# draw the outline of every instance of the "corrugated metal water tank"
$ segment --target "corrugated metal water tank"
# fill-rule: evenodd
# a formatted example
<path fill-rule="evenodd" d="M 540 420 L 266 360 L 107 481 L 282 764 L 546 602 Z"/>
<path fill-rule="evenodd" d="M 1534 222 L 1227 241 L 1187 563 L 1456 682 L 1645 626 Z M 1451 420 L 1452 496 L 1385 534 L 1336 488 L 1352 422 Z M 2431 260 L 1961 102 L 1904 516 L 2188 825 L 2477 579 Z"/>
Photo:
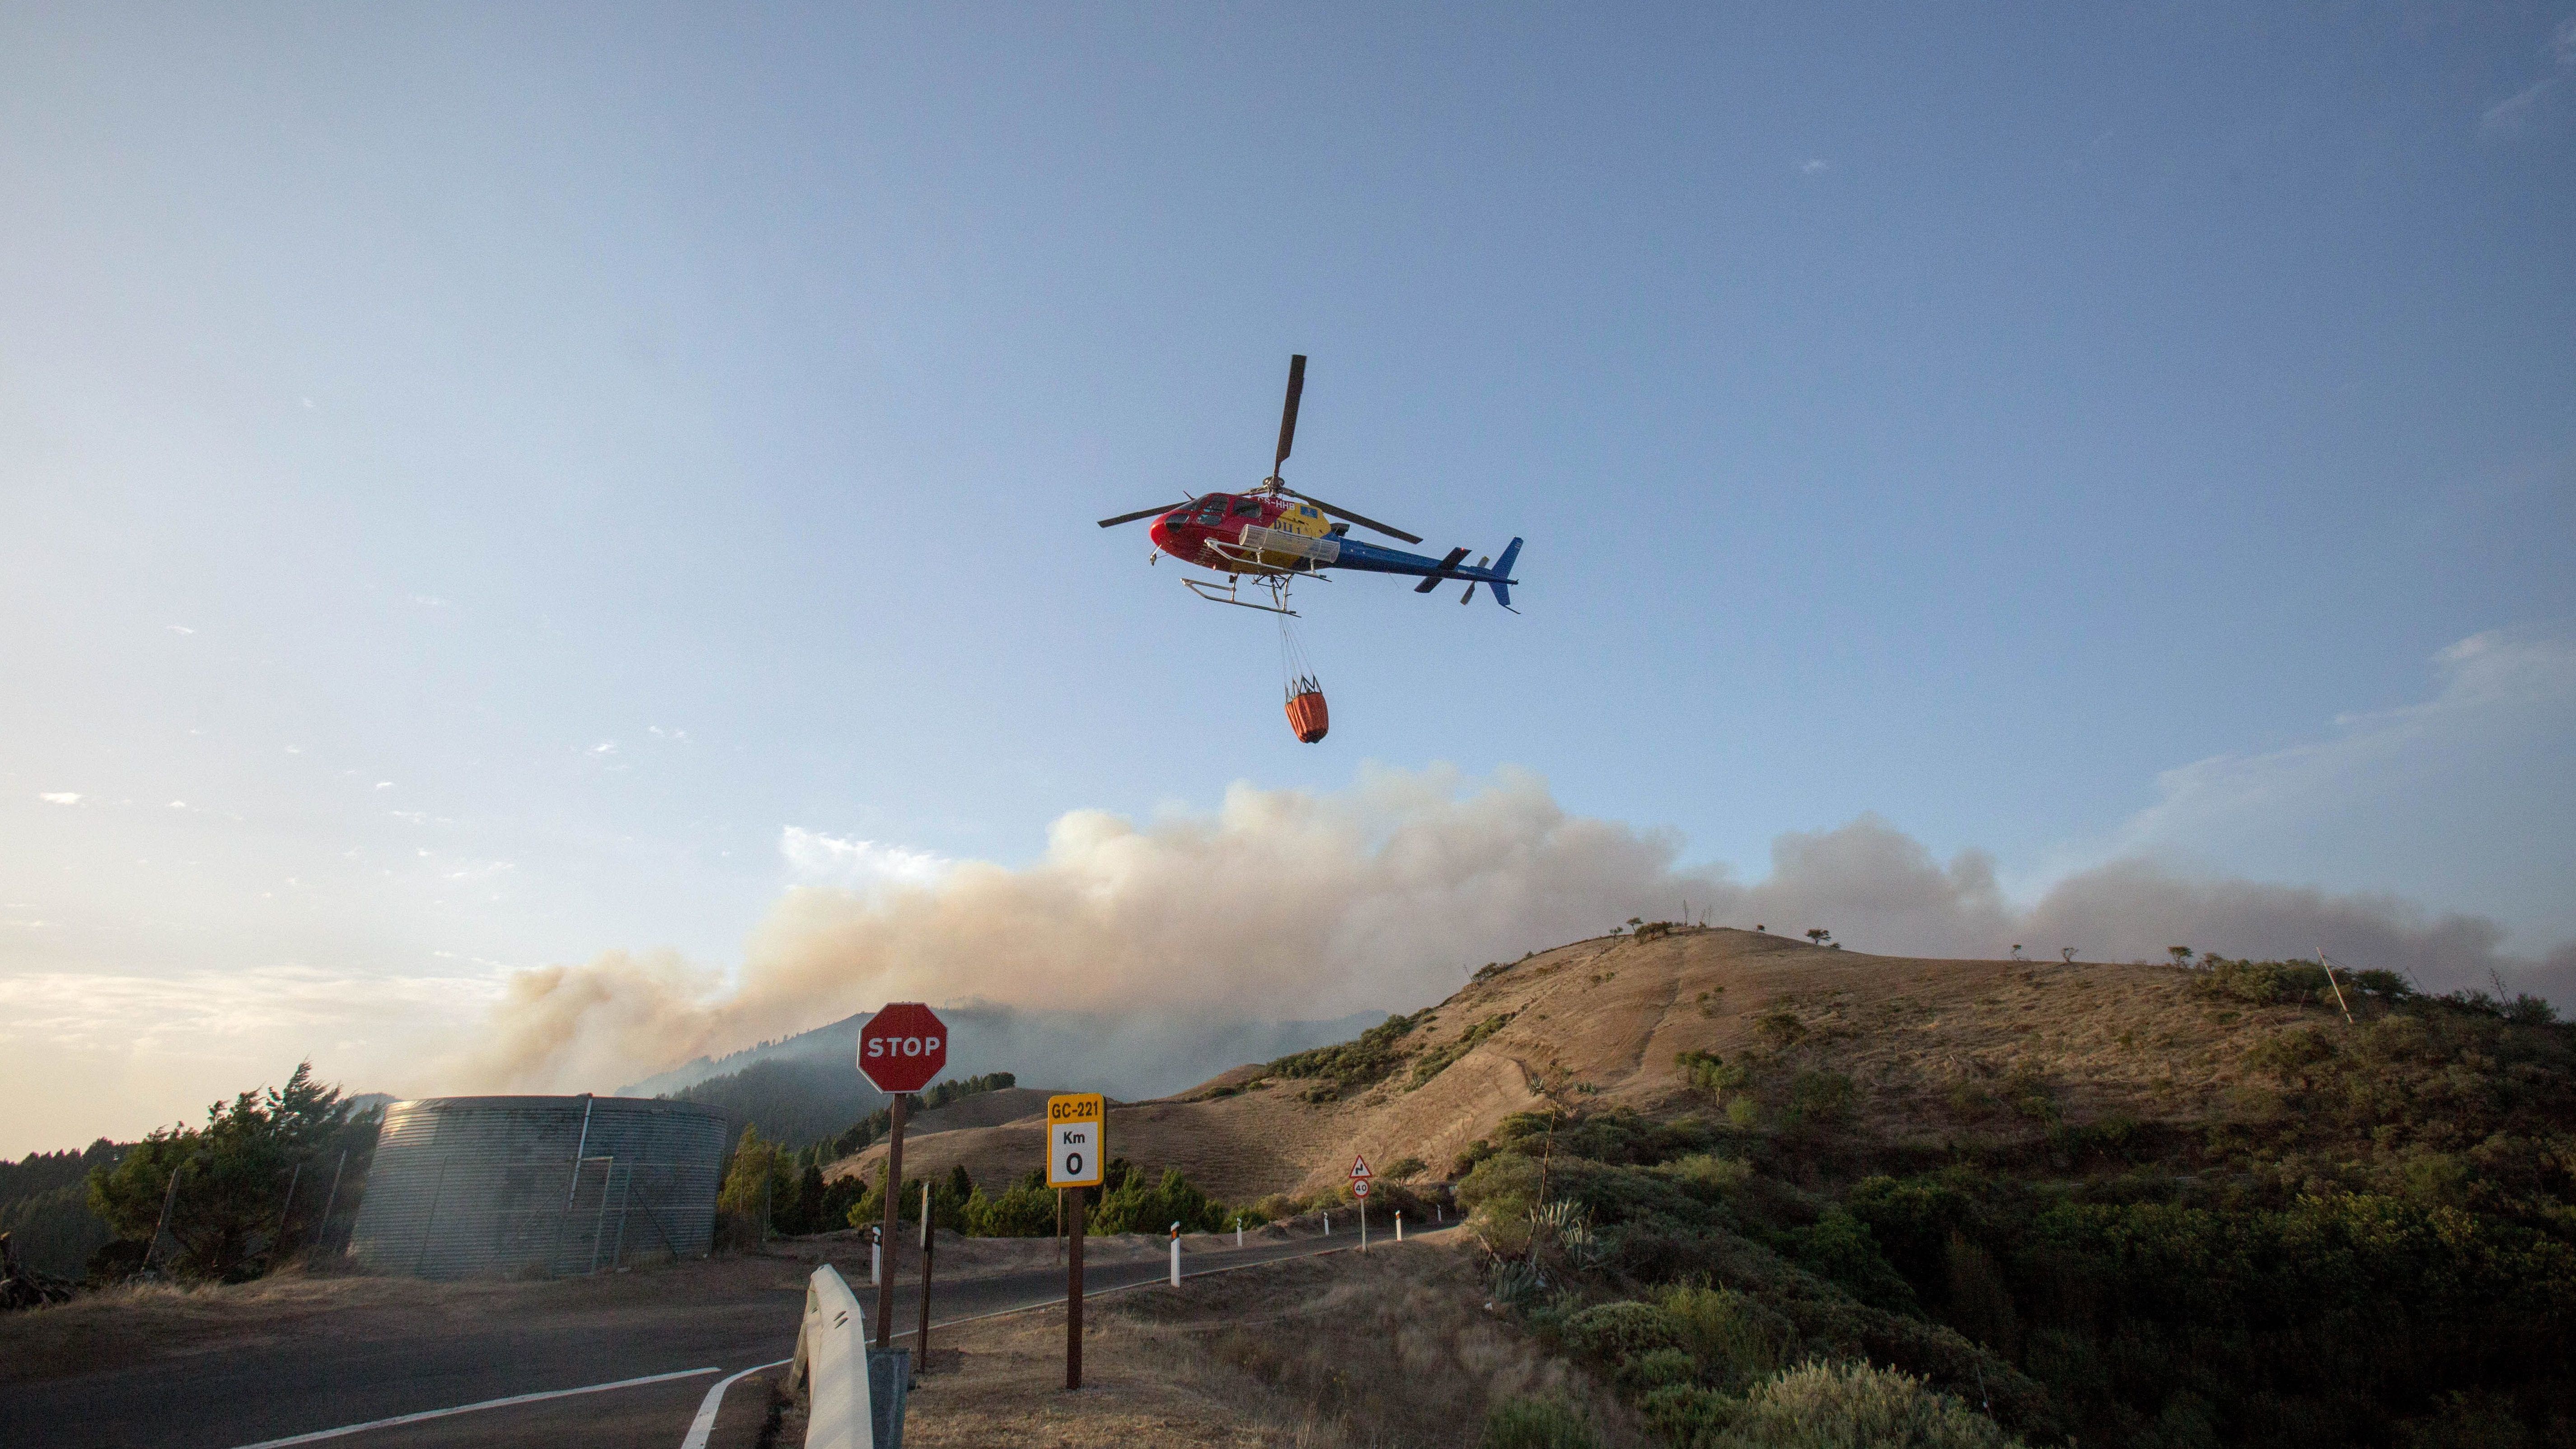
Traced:
<path fill-rule="evenodd" d="M 731 1129 L 723 1112 L 688 1102 L 606 1097 L 439 1097 L 388 1106 L 350 1249 L 355 1258 L 374 1269 L 435 1279 L 488 1275 L 578 1275 L 649 1257 L 703 1257 L 710 1251 L 715 1205 Z"/>

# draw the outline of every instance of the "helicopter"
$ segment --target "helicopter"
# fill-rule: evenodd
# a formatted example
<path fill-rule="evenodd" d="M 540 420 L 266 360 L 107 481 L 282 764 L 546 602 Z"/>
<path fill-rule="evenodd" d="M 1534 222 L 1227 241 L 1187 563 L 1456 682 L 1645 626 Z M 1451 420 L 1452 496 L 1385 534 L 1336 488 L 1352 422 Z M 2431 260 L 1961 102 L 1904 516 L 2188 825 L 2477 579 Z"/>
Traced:
<path fill-rule="evenodd" d="M 1479 584 L 1486 586 L 1496 603 L 1512 613 L 1510 572 L 1524 541 L 1514 537 L 1496 560 L 1489 556 L 1466 566 L 1467 547 L 1456 547 L 1438 559 L 1347 537 L 1353 524 L 1416 546 L 1421 538 L 1289 488 L 1279 473 L 1292 450 L 1307 357 L 1293 354 L 1272 473 L 1243 494 L 1215 493 L 1098 520 L 1103 529 L 1153 517 L 1149 536 L 1155 548 L 1188 564 L 1226 575 L 1224 586 L 1185 575 L 1183 584 L 1203 600 L 1296 617 L 1288 602 L 1289 587 L 1297 578 L 1320 577 L 1327 568 L 1421 577 L 1415 593 L 1429 593 L 1447 581 L 1467 580 L 1460 604 L 1470 603 Z M 1240 591 L 1246 579 L 1270 596 L 1267 603 L 1244 599 Z"/>

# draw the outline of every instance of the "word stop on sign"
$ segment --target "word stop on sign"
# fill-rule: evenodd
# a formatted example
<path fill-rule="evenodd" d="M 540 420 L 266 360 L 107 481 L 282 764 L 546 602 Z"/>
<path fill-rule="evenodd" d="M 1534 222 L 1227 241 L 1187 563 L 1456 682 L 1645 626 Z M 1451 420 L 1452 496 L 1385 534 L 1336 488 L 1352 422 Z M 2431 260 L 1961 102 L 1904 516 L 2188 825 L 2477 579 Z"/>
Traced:
<path fill-rule="evenodd" d="M 1048 1186 L 1055 1188 L 1101 1186 L 1107 1150 L 1105 1140 L 1105 1097 L 1096 1093 L 1052 1096 L 1048 1103 L 1049 1144 L 1046 1169 Z"/>
<path fill-rule="evenodd" d="M 871 1038 L 864 1043 L 867 1057 L 874 1059 L 898 1057 L 918 1057 L 938 1054 L 942 1043 L 939 1037 L 910 1036 L 899 1038 Z"/>

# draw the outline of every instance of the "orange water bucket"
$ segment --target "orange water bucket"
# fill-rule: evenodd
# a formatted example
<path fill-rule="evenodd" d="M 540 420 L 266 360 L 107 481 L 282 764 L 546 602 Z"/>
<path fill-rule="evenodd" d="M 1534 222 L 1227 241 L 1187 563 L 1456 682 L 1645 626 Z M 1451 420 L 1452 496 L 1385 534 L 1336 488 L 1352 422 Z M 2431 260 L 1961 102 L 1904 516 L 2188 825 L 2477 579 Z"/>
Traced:
<path fill-rule="evenodd" d="M 1310 679 L 1298 681 L 1298 686 L 1292 689 L 1286 701 L 1286 712 L 1293 731 L 1301 743 L 1313 744 L 1325 738 L 1329 728 L 1329 717 L 1325 698 L 1319 687 Z"/>

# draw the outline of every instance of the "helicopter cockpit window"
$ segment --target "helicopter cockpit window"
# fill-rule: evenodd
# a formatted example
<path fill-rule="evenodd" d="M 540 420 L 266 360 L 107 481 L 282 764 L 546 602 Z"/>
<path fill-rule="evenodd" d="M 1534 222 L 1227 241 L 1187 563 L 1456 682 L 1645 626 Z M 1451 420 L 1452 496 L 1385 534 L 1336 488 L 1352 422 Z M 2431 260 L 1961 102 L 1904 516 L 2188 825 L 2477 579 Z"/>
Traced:
<path fill-rule="evenodd" d="M 1237 516 L 1258 516 L 1262 510 L 1258 500 L 1244 499 L 1237 502 L 1232 509 L 1233 514 Z"/>

